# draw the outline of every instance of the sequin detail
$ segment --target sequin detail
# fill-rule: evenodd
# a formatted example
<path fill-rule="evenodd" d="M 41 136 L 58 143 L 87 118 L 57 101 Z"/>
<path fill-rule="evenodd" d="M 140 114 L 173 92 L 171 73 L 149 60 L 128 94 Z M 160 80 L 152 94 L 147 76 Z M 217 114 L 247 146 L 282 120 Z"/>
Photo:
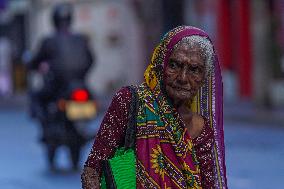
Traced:
<path fill-rule="evenodd" d="M 197 138 L 193 139 L 194 149 L 195 147 L 197 159 L 200 166 L 202 188 L 207 189 L 216 188 L 214 185 L 214 178 L 215 180 L 213 169 L 214 165 L 212 153 L 213 149 L 214 140 L 213 131 L 211 127 L 210 129 L 209 121 L 205 119 L 205 125 L 201 133 Z"/>
<path fill-rule="evenodd" d="M 102 171 L 101 168 L 101 160 L 105 160 L 113 155 L 117 147 L 123 144 L 125 136 L 125 132 L 127 124 L 128 113 L 131 100 L 131 94 L 128 88 L 124 87 L 116 93 L 112 100 L 111 104 L 104 117 L 97 135 L 91 151 L 85 164 L 85 166 L 94 168 L 100 176 Z"/>

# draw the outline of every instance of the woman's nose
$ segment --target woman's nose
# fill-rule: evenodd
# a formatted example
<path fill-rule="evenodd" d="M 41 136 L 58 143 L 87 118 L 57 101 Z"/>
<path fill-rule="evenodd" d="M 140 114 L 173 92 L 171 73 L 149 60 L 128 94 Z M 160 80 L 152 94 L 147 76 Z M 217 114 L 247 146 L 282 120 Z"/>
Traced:
<path fill-rule="evenodd" d="M 187 76 L 187 70 L 185 69 L 181 69 L 181 71 L 179 73 L 178 77 L 178 81 L 183 84 L 187 83 L 187 79 L 188 81 Z"/>

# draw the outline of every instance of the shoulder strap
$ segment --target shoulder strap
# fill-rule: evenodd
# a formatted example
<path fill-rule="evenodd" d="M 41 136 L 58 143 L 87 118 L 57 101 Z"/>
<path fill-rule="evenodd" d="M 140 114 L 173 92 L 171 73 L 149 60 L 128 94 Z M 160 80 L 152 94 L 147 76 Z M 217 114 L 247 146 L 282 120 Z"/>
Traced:
<path fill-rule="evenodd" d="M 135 148 L 136 136 L 136 120 L 138 109 L 139 98 L 137 92 L 137 90 L 135 86 L 128 86 L 129 91 L 130 89 L 131 95 L 131 101 L 129 109 L 128 120 L 126 132 L 125 139 L 124 147 L 127 149 L 132 148 L 134 149 Z"/>

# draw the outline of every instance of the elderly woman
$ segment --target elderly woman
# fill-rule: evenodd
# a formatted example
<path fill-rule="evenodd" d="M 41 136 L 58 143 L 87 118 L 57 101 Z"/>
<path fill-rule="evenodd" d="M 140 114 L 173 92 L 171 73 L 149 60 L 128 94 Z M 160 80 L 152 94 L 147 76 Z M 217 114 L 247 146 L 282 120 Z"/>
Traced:
<path fill-rule="evenodd" d="M 150 64 L 144 74 L 145 82 L 135 88 L 134 92 L 128 87 L 124 87 L 115 95 L 103 121 L 85 166 L 82 176 L 82 183 L 84 189 L 100 188 L 100 180 L 102 173 L 102 161 L 113 156 L 116 149 L 123 144 L 129 119 L 133 119 L 137 122 L 135 130 L 135 156 L 136 188 L 161 188 L 170 189 L 181 188 L 185 189 L 192 188 L 227 188 L 225 168 L 222 111 L 222 84 L 219 64 L 211 41 L 206 33 L 200 29 L 188 26 L 180 26 L 168 32 L 154 51 Z M 135 91 L 138 96 L 138 102 L 137 114 L 130 114 L 132 95 Z"/>

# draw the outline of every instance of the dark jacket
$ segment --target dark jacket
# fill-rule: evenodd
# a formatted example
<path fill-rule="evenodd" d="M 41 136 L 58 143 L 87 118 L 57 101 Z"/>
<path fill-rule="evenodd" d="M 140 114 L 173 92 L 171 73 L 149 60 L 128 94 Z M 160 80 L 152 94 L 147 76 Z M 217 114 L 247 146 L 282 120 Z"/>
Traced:
<path fill-rule="evenodd" d="M 46 61 L 49 65 L 49 72 L 51 72 L 56 81 L 68 81 L 72 79 L 80 80 L 84 80 L 85 75 L 91 66 L 93 62 L 93 57 L 90 49 L 88 43 L 87 38 L 81 35 L 77 34 L 60 33 L 58 32 L 51 36 L 44 39 L 41 44 L 38 52 L 32 60 L 28 65 L 28 69 L 37 69 L 41 62 Z"/>

